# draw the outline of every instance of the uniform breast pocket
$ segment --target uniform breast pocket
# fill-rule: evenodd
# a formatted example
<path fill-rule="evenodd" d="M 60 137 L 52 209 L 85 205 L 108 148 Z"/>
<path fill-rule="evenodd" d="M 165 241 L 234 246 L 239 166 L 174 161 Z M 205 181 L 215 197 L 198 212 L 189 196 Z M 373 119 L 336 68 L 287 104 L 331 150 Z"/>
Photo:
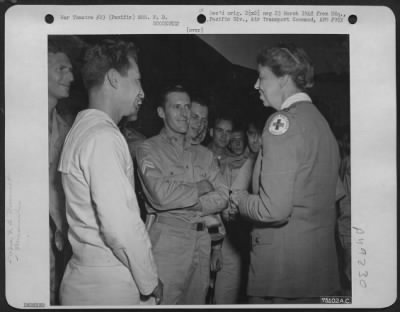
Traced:
<path fill-rule="evenodd" d="M 196 165 L 194 167 L 194 175 L 196 180 L 202 180 L 207 178 L 207 173 L 205 169 L 200 166 Z"/>
<path fill-rule="evenodd" d="M 165 173 L 165 177 L 167 181 L 178 181 L 180 182 L 185 180 L 185 170 L 183 166 L 182 167 L 174 166 L 170 166 L 166 172 Z"/>

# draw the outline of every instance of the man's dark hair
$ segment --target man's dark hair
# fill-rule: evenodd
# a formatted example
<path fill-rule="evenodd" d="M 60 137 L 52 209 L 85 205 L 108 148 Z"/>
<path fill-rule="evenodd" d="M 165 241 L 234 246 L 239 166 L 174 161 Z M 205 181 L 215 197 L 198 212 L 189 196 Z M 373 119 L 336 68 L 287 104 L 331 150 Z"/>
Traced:
<path fill-rule="evenodd" d="M 202 106 L 209 108 L 210 108 L 210 104 L 208 100 L 204 97 L 200 95 L 194 95 L 191 99 L 192 104 L 194 102 L 198 103 Z"/>
<path fill-rule="evenodd" d="M 48 53 L 63 53 L 68 54 L 69 50 L 67 43 L 66 44 L 65 36 L 56 36 L 50 35 L 52 36 L 48 36 Z"/>
<path fill-rule="evenodd" d="M 234 118 L 231 116 L 227 114 L 219 114 L 212 120 L 211 127 L 209 127 L 215 129 L 216 125 L 223 120 L 231 122 L 232 126 L 233 129 L 234 125 Z"/>
<path fill-rule="evenodd" d="M 90 89 L 103 83 L 106 73 L 111 69 L 115 69 L 122 75 L 126 75 L 130 67 L 130 59 L 133 59 L 136 63 L 138 62 L 137 49 L 133 43 L 120 40 L 116 41 L 116 40 L 105 39 L 98 44 L 96 44 L 87 49 L 84 59 L 84 65 L 82 69 L 82 77 L 84 84 L 87 89 Z"/>
<path fill-rule="evenodd" d="M 186 88 L 181 85 L 174 85 L 172 86 L 168 86 L 163 89 L 160 95 L 160 98 L 158 102 L 158 107 L 161 107 L 165 109 L 165 105 L 167 100 L 167 97 L 169 94 L 174 92 L 185 93 L 190 97 L 190 94 Z"/>

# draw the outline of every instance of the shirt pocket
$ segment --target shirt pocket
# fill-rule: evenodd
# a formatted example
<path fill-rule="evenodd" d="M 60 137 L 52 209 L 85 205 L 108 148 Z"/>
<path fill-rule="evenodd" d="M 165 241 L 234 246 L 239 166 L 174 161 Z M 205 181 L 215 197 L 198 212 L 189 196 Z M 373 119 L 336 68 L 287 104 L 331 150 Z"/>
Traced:
<path fill-rule="evenodd" d="M 201 181 L 199 180 L 207 179 L 207 171 L 202 166 L 198 165 L 194 165 L 194 177 L 195 181 Z"/>
<path fill-rule="evenodd" d="M 173 182 L 171 181 L 181 182 L 185 182 L 185 178 L 186 174 L 185 168 L 182 166 L 171 166 L 166 170 L 165 174 L 165 178 L 167 182 Z"/>

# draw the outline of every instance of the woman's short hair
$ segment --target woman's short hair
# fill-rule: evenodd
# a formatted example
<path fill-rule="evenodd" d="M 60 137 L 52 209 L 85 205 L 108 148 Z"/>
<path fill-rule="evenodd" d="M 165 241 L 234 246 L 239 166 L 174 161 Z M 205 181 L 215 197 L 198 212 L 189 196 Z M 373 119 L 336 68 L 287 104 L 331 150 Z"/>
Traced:
<path fill-rule="evenodd" d="M 257 57 L 257 64 L 261 66 L 268 66 L 277 77 L 281 77 L 288 74 L 299 89 L 304 90 L 312 87 L 314 83 L 314 69 L 311 60 L 305 51 L 292 45 L 281 45 L 271 48 L 263 48 L 259 53 Z"/>
<path fill-rule="evenodd" d="M 84 60 L 84 64 L 82 68 L 82 77 L 85 87 L 88 89 L 103 83 L 106 73 L 111 69 L 116 69 L 121 75 L 126 75 L 130 67 L 130 58 L 134 60 L 137 64 L 137 49 L 133 43 L 120 40 L 116 41 L 116 40 L 105 39 L 98 44 L 96 44 L 88 48 L 85 54 Z"/>

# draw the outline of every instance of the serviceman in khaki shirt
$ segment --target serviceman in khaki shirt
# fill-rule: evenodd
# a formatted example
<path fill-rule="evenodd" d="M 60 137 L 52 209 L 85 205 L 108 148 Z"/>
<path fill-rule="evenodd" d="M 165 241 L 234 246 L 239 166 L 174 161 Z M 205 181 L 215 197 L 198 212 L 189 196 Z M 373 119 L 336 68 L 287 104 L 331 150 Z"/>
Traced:
<path fill-rule="evenodd" d="M 158 108 L 158 113 L 164 122 L 164 127 L 159 134 L 143 142 L 137 149 L 137 158 L 139 174 L 148 203 L 148 219 L 155 217 L 155 222 L 150 227 L 149 233 L 153 248 L 153 252 L 160 277 L 164 284 L 164 297 L 163 304 L 204 304 L 209 282 L 210 258 L 211 239 L 203 220 L 204 216 L 220 212 L 227 207 L 228 192 L 213 155 L 208 149 L 200 145 L 193 145 L 187 137 L 191 100 L 187 91 L 180 86 L 176 86 L 165 91 L 161 104 Z"/>

